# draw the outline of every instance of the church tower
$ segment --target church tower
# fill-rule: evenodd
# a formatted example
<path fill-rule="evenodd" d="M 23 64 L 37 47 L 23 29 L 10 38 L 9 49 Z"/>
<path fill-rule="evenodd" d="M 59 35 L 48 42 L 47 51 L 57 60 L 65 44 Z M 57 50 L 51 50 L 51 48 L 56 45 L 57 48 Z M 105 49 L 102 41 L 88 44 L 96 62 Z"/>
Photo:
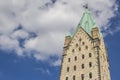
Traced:
<path fill-rule="evenodd" d="M 60 79 L 58 80 L 110 80 L 110 74 L 109 69 L 108 58 L 106 46 L 105 46 L 103 37 L 97 26 L 93 20 L 89 11 L 88 7 L 86 7 L 85 12 L 84 12 L 79 24 L 73 36 L 67 36 L 65 37 L 65 41 L 63 51 L 62 61 L 60 75 Z"/>

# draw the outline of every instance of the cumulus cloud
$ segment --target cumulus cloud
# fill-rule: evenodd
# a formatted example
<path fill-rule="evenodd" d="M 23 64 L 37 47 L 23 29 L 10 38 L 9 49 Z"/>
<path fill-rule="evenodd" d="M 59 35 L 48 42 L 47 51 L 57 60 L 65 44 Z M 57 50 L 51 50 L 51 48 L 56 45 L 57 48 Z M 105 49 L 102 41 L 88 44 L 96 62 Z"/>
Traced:
<path fill-rule="evenodd" d="M 11 51 L 15 51 L 15 53 L 19 54 L 17 55 L 22 55 L 23 51 L 20 47 L 19 44 L 18 40 L 10 38 L 10 37 L 3 35 L 1 36 L 0 37 L 0 49 L 4 50 L 7 51 L 5 50 Z"/>
<path fill-rule="evenodd" d="M 75 0 L 77 1 L 71 0 L 57 0 L 53 4 L 53 0 L 0 0 L 0 48 L 6 50 L 4 49 L 15 51 L 16 54 L 21 55 L 31 55 L 38 60 L 49 60 L 51 56 L 55 56 L 59 58 L 61 57 L 63 44 L 64 42 L 64 38 L 67 32 L 68 32 L 72 29 L 75 29 L 80 20 L 81 17 L 84 11 L 84 7 L 83 6 L 87 3 L 95 21 L 100 28 L 105 30 L 109 27 L 109 23 L 110 19 L 114 17 L 116 12 L 118 8 L 118 6 L 115 1 L 116 0 L 91 0 L 93 1 L 87 0 Z M 60 60 L 57 60 L 52 64 L 56 66 L 60 64 Z M 21 29 L 18 29 L 19 25 L 21 25 Z M 32 55 L 28 53 L 33 52 Z M 22 42 L 22 47 L 21 45 Z"/>

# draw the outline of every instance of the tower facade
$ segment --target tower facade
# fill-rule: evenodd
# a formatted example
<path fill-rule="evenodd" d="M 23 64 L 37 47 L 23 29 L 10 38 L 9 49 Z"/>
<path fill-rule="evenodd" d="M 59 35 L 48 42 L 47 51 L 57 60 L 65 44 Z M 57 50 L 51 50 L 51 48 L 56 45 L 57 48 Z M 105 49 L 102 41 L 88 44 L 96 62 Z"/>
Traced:
<path fill-rule="evenodd" d="M 107 50 L 105 46 L 103 37 L 101 33 L 93 20 L 89 11 L 87 7 L 84 13 L 73 36 L 69 36 L 69 35 L 65 37 L 65 41 L 63 51 L 62 61 L 61 68 L 60 76 L 60 80 L 110 80 L 110 76 L 108 60 Z"/>

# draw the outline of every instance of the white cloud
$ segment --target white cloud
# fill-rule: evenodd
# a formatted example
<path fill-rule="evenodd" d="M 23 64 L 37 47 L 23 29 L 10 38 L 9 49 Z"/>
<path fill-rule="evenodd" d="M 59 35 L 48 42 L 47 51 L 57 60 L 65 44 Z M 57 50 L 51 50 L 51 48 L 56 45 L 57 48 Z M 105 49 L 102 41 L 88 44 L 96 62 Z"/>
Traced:
<path fill-rule="evenodd" d="M 106 36 L 110 34 L 110 35 L 114 35 L 116 33 L 120 31 L 120 27 L 119 26 L 114 29 L 115 30 L 108 28 L 106 31 L 106 33 L 104 33 L 104 36 Z"/>
<path fill-rule="evenodd" d="M 61 65 L 61 59 L 59 59 L 53 62 L 52 63 L 53 66 L 57 66 Z"/>
<path fill-rule="evenodd" d="M 39 71 L 43 74 L 47 74 L 50 75 L 51 73 L 49 69 L 39 68 L 34 69 L 38 71 Z"/>
<path fill-rule="evenodd" d="M 11 51 L 15 51 L 18 55 L 22 55 L 22 53 L 23 53 L 21 48 L 20 48 L 18 40 L 10 38 L 10 37 L 3 35 L 1 36 L 0 37 L 0 48 L 6 51 L 8 50 Z"/>
<path fill-rule="evenodd" d="M 53 53 L 53 55 L 56 54 L 57 56 L 58 52 L 61 52 L 62 48 L 61 46 L 63 45 L 63 39 L 62 41 L 64 34 L 58 32 L 54 33 L 55 32 L 51 32 L 43 35 L 41 35 L 38 37 L 27 40 L 26 39 L 25 48 L 27 49 L 31 49 L 35 50 L 44 54 L 44 52 L 45 50 L 47 55 L 48 54 L 52 55 Z M 59 46 L 59 50 L 58 48 Z"/>
<path fill-rule="evenodd" d="M 79 22 L 82 15 L 84 11 L 84 9 L 83 4 L 84 6 L 87 2 L 89 5 L 89 7 L 98 26 L 105 30 L 109 27 L 109 22 L 111 18 L 115 16 L 114 12 L 117 11 L 117 5 L 115 2 L 115 0 L 92 0 L 94 1 L 86 0 L 75 0 L 77 1 L 71 0 L 57 0 L 56 3 L 53 4 L 51 0 L 0 0 L 0 47 L 2 48 L 17 51 L 15 52 L 19 55 L 27 54 L 25 55 L 32 55 L 28 52 L 32 51 L 36 51 L 35 52 L 33 55 L 37 60 L 49 60 L 50 56 L 57 56 L 59 59 L 62 53 L 62 49 L 64 41 L 65 34 L 71 30 L 71 28 L 76 28 L 76 27 Z M 25 41 L 23 42 L 23 46 L 21 49 L 20 42 L 17 40 L 20 38 L 25 39 Z M 60 61 L 58 60 L 53 63 L 54 66 L 59 65 Z M 20 24 L 22 25 L 22 29 L 18 30 L 16 30 L 19 24 Z M 30 37 L 30 32 L 31 32 L 37 35 L 34 37 Z"/>
<path fill-rule="evenodd" d="M 29 36 L 28 32 L 27 32 L 23 30 L 16 30 L 18 31 L 14 31 L 14 32 L 11 36 L 12 38 L 19 39 L 20 38 L 21 39 L 25 39 L 29 37 Z"/>

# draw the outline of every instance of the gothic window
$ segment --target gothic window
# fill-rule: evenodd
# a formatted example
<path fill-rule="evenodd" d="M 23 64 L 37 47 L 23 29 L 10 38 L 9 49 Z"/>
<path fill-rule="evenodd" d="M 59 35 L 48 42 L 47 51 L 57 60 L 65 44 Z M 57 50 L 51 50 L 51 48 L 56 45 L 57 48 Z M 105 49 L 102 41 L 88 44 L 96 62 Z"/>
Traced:
<path fill-rule="evenodd" d="M 81 48 L 79 46 L 79 51 L 81 51 Z"/>
<path fill-rule="evenodd" d="M 70 58 L 68 58 L 68 62 L 70 62 Z"/>
<path fill-rule="evenodd" d="M 78 44 L 76 44 L 76 47 L 78 47 Z"/>
<path fill-rule="evenodd" d="M 75 62 L 77 60 L 77 56 L 75 56 Z"/>
<path fill-rule="evenodd" d="M 82 58 L 83 60 L 85 57 L 83 53 Z"/>
<path fill-rule="evenodd" d="M 84 65 L 83 63 L 81 66 L 83 70 L 85 66 Z"/>
<path fill-rule="evenodd" d="M 67 72 L 69 72 L 69 67 L 67 67 Z"/>
<path fill-rule="evenodd" d="M 82 45 L 86 44 L 84 43 L 86 42 L 82 42 Z"/>
<path fill-rule="evenodd" d="M 81 74 L 81 79 L 84 80 L 84 74 Z"/>
<path fill-rule="evenodd" d="M 73 77 L 73 80 L 75 80 L 75 74 Z"/>
<path fill-rule="evenodd" d="M 74 49 L 72 51 L 74 54 Z"/>
<path fill-rule="evenodd" d="M 68 80 L 68 77 L 66 77 L 66 80 Z"/>
<path fill-rule="evenodd" d="M 81 39 L 80 37 L 79 41 L 83 40 Z"/>
<path fill-rule="evenodd" d="M 92 78 L 92 73 L 90 71 L 89 76 L 89 78 Z"/>
<path fill-rule="evenodd" d="M 72 52 L 74 53 L 75 51 L 73 48 Z"/>
<path fill-rule="evenodd" d="M 92 62 L 89 62 L 89 67 L 92 67 Z"/>
<path fill-rule="evenodd" d="M 76 71 L 76 66 L 74 66 L 74 70 Z"/>
<path fill-rule="evenodd" d="M 93 54 L 89 53 L 89 57 L 92 57 L 92 55 Z"/>
<path fill-rule="evenodd" d="M 88 49 L 88 46 L 85 46 L 86 49 Z"/>

